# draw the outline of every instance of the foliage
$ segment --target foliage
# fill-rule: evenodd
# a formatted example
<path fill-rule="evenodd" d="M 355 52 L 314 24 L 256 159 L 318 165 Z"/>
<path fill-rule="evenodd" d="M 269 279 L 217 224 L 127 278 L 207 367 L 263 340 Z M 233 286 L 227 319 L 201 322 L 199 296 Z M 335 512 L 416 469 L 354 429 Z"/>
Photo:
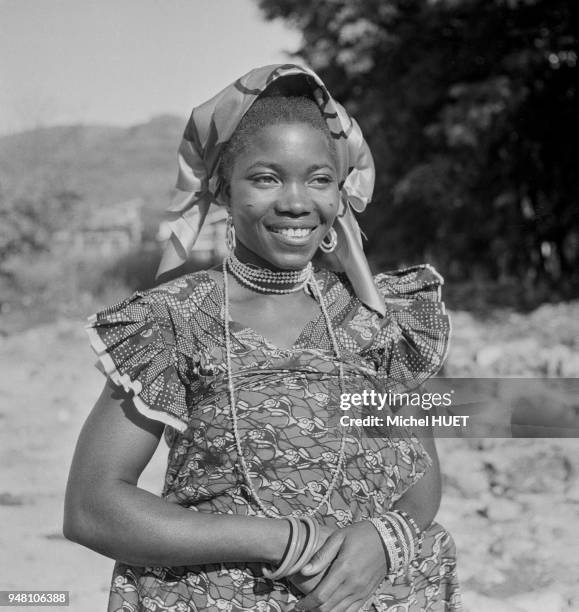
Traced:
<path fill-rule="evenodd" d="M 0 269 L 10 257 L 49 250 L 54 235 L 60 228 L 62 224 L 74 222 L 80 213 L 80 196 L 74 192 L 65 190 L 54 193 L 50 193 L 42 198 L 21 197 L 13 198 L 7 198 L 0 190 Z"/>
<path fill-rule="evenodd" d="M 102 293 L 105 291 L 107 283 L 111 282 L 112 279 L 123 284 L 129 291 L 143 290 L 153 287 L 156 283 L 155 274 L 161 257 L 161 253 L 158 245 L 144 245 L 140 247 L 123 254 L 115 258 L 109 265 L 100 279 L 100 283 L 96 283 L 93 287 L 93 292 Z"/>
<path fill-rule="evenodd" d="M 303 43 L 297 55 L 319 72 L 326 84 L 360 122 L 373 152 L 378 170 L 374 204 L 362 220 L 369 238 L 368 253 L 382 267 L 424 260 L 432 260 L 455 279 L 522 279 L 527 286 L 576 282 L 579 253 L 579 186 L 574 172 L 579 154 L 578 72 L 579 4 L 572 0 L 318 0 L 257 0 L 267 19 L 283 18 L 303 32 Z"/>

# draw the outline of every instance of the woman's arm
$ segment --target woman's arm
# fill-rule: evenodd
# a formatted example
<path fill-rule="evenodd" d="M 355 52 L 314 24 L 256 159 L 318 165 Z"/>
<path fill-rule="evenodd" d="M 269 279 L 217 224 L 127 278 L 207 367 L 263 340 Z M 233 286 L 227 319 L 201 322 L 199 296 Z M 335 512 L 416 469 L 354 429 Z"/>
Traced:
<path fill-rule="evenodd" d="M 432 465 L 418 481 L 406 491 L 402 497 L 394 504 L 393 509 L 405 510 L 416 522 L 420 529 L 425 529 L 430 525 L 439 510 L 441 498 L 441 477 L 439 461 L 434 438 L 431 427 L 414 430 L 432 461 Z M 409 407 L 399 411 L 405 416 L 413 416 L 420 418 L 425 416 L 425 412 L 420 407 Z"/>
<path fill-rule="evenodd" d="M 307 595 L 301 600 L 296 609 L 305 609 L 314 611 L 351 612 L 359 609 L 375 591 L 386 575 L 388 570 L 386 557 L 380 536 L 374 526 L 368 521 L 361 521 L 344 528 L 336 530 L 312 558 L 309 565 L 301 570 L 302 584 L 312 586 Z M 405 492 L 392 508 L 407 511 L 421 529 L 425 529 L 430 525 L 439 509 L 441 496 L 441 480 L 439 463 L 431 427 L 414 431 L 432 460 L 432 464 L 421 478 Z M 399 412 L 404 416 L 424 417 L 418 407 L 407 407 Z"/>
<path fill-rule="evenodd" d="M 104 390 L 82 428 L 73 459 L 66 492 L 63 530 L 65 537 L 113 559 L 137 566 L 173 566 L 225 562 L 266 562 L 274 565 L 280 562 L 289 537 L 289 525 L 287 521 L 196 512 L 169 502 L 137 486 L 138 479 L 154 453 L 162 436 L 164 425 L 141 415 L 134 407 L 129 395 L 108 381 Z"/>

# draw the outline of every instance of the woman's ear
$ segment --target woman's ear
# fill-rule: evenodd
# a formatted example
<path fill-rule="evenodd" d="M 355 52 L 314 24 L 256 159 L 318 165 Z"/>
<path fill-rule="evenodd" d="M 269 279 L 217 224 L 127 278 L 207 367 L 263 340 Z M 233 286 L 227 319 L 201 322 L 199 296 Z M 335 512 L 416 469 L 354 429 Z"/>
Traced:
<path fill-rule="evenodd" d="M 230 211 L 231 203 L 231 195 L 229 182 L 221 178 L 217 193 L 219 199 L 228 211 Z"/>
<path fill-rule="evenodd" d="M 229 209 L 231 205 L 231 189 L 230 185 L 228 181 L 225 181 L 223 187 L 223 192 L 226 203 L 227 208 Z"/>

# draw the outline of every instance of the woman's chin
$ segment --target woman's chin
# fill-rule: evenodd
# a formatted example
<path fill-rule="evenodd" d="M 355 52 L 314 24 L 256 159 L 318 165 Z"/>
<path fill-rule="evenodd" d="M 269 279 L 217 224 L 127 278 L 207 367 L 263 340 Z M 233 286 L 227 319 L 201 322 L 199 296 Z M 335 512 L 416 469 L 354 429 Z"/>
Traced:
<path fill-rule="evenodd" d="M 236 255 L 241 262 L 275 270 L 299 270 L 305 268 L 315 255 L 316 249 L 300 247 L 302 248 L 289 248 L 282 251 L 275 249 L 269 250 L 268 252 L 258 253 L 245 248 L 241 249 L 236 249 Z"/>
<path fill-rule="evenodd" d="M 307 252 L 287 254 L 279 255 L 268 259 L 271 266 L 281 270 L 299 270 L 304 268 L 312 261 L 315 251 L 312 253 L 308 250 Z"/>

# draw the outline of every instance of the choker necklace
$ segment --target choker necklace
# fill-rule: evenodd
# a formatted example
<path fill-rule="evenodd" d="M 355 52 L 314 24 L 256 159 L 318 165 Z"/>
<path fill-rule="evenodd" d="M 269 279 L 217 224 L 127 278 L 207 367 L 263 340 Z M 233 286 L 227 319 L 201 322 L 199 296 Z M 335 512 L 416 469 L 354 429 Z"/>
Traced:
<path fill-rule="evenodd" d="M 223 311 L 225 336 L 227 376 L 234 435 L 239 462 L 247 485 L 254 500 L 264 515 L 273 518 L 280 518 L 279 514 L 271 510 L 265 506 L 253 484 L 250 474 L 241 446 L 241 439 L 238 428 L 238 420 L 231 361 L 231 345 L 229 295 L 227 264 L 232 255 L 223 261 L 224 293 L 224 307 Z M 343 366 L 338 342 L 319 286 L 310 268 L 308 277 L 303 284 L 312 287 L 318 299 L 327 327 L 336 359 L 339 364 L 340 391 L 342 395 L 345 388 Z M 346 436 L 343 431 L 335 470 L 325 495 L 316 506 L 305 512 L 294 511 L 292 515 L 300 514 L 312 516 L 321 509 L 324 504 L 329 505 L 330 498 L 342 470 L 345 457 L 345 448 Z"/>
<path fill-rule="evenodd" d="M 305 268 L 299 270 L 277 271 L 261 268 L 252 264 L 247 264 L 243 263 L 237 258 L 233 252 L 230 252 L 225 262 L 230 271 L 239 282 L 250 288 L 262 293 L 267 293 L 284 294 L 296 292 L 304 289 L 308 283 L 313 271 L 313 267 L 310 261 Z"/>

